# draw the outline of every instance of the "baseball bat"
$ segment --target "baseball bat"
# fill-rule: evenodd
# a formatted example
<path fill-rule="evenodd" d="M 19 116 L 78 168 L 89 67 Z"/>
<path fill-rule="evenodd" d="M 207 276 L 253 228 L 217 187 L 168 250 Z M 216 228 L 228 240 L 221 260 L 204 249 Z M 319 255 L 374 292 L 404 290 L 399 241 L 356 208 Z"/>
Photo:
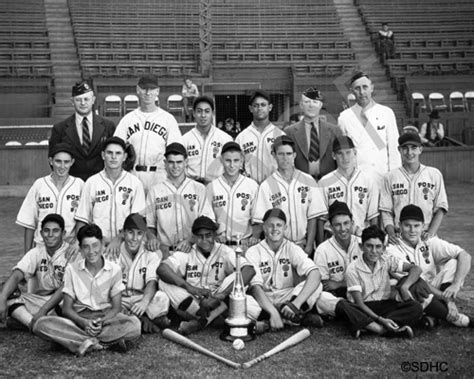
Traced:
<path fill-rule="evenodd" d="M 166 338 L 181 345 L 197 351 L 203 354 L 216 359 L 234 368 L 240 368 L 241 364 L 227 359 L 205 348 L 185 337 L 174 331 L 170 329 L 164 329 L 161 334 Z"/>
<path fill-rule="evenodd" d="M 273 348 L 265 353 L 247 362 L 243 363 L 242 368 L 249 368 L 255 364 L 264 360 L 267 358 L 284 350 L 301 342 L 310 336 L 310 332 L 308 329 L 304 329 L 288 338 Z"/>

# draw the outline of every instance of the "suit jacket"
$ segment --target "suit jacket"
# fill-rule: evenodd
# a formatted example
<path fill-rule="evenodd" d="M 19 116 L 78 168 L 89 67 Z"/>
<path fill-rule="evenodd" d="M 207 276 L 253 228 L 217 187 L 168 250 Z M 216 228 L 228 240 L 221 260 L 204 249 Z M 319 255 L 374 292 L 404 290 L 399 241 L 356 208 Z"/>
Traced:
<path fill-rule="evenodd" d="M 333 142 L 336 136 L 340 135 L 340 130 L 335 126 L 321 120 L 319 122 L 319 145 L 320 149 L 319 153 L 320 157 L 320 173 L 315 179 L 319 179 L 323 176 L 336 169 L 336 163 L 332 156 L 332 148 Z M 295 161 L 295 167 L 300 170 L 309 174 L 308 144 L 304 120 L 302 120 L 285 129 L 285 132 L 294 140 L 296 156 Z"/>
<path fill-rule="evenodd" d="M 72 116 L 54 125 L 52 129 L 52 133 L 49 142 L 50 149 L 56 144 L 61 142 L 69 144 L 73 148 L 75 162 L 70 171 L 70 175 L 80 178 L 85 181 L 91 176 L 101 171 L 104 167 L 104 163 L 101 156 L 102 146 L 103 142 L 108 138 L 113 136 L 115 129 L 115 124 L 111 121 L 93 114 L 93 130 L 90 149 L 87 154 L 82 147 L 75 122 L 75 113 Z"/>

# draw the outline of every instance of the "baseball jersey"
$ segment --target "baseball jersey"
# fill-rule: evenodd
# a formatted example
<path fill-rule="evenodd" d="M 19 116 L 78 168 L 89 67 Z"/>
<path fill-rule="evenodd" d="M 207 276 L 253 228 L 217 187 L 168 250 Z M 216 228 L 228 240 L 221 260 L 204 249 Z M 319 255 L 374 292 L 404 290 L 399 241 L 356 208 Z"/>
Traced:
<path fill-rule="evenodd" d="M 369 225 L 369 221 L 379 215 L 378 209 L 379 203 L 379 190 L 376 181 L 373 176 L 356 168 L 350 179 L 345 178 L 337 169 L 323 177 L 318 183 L 321 189 L 325 210 L 325 216 L 327 216 L 329 206 L 336 201 L 345 202 L 348 206 L 352 213 L 355 226 L 361 231 Z"/>
<path fill-rule="evenodd" d="M 59 190 L 53 182 L 51 175 L 49 175 L 36 180 L 28 192 L 18 213 L 16 223 L 25 228 L 35 230 L 34 238 L 35 244 L 42 244 L 43 242 L 40 232 L 42 219 L 50 213 L 55 213 L 59 214 L 63 217 L 65 224 L 66 237 L 71 236 L 76 223 L 74 218 L 79 202 L 84 184 L 82 180 L 75 177 L 69 176 L 61 190 Z"/>
<path fill-rule="evenodd" d="M 390 172 L 385 176 L 383 186 L 381 192 L 379 209 L 390 213 L 394 215 L 395 228 L 399 223 L 399 217 L 402 209 L 407 205 L 414 204 L 421 208 L 423 212 L 425 221 L 425 229 L 429 226 L 434 213 L 441 208 L 448 212 L 448 203 L 442 175 L 437 168 L 420 165 L 418 172 L 413 175 L 410 174 L 402 167 Z"/>
<path fill-rule="evenodd" d="M 357 150 L 357 155 L 358 167 L 364 170 L 371 169 L 379 175 L 383 175 L 389 171 L 401 166 L 401 158 L 398 149 L 398 140 L 399 134 L 395 116 L 392 109 L 372 101 L 371 105 L 365 110 L 365 115 L 368 120 L 367 124 L 364 126 L 361 121 L 360 116 L 362 109 L 360 105 L 356 104 L 342 112 L 339 116 L 338 123 L 343 135 L 349 136 L 353 141 Z"/>
<path fill-rule="evenodd" d="M 220 237 L 224 237 L 228 241 L 237 241 L 239 237 L 243 239 L 250 237 L 252 233 L 251 219 L 258 192 L 258 185 L 253 179 L 240 175 L 237 180 L 231 188 L 223 176 L 212 181 L 207 187 L 207 195 L 219 227 L 216 234 Z"/>
<path fill-rule="evenodd" d="M 145 214 L 145 196 L 143 186 L 139 179 L 126 171 L 122 171 L 121 175 L 114 184 L 108 177 L 104 170 L 89 178 L 85 184 L 79 206 L 75 216 L 76 220 L 86 223 L 95 223 L 100 227 L 103 233 L 104 240 L 108 242 L 121 231 L 126 217 L 132 213 L 136 213 Z"/>
<path fill-rule="evenodd" d="M 138 108 L 123 117 L 116 128 L 114 135 L 119 137 L 126 141 L 130 142 L 133 146 L 137 157 L 136 158 L 135 165 L 156 166 L 158 171 L 164 171 L 164 155 L 166 146 L 174 142 L 183 143 L 178 124 L 175 119 L 171 114 L 160 108 L 152 112 L 143 112 Z"/>
<path fill-rule="evenodd" d="M 187 164 L 187 176 L 193 179 L 200 180 L 204 179 L 205 182 L 208 183 L 219 176 L 223 173 L 222 163 L 220 159 L 220 153 L 223 145 L 233 139 L 226 133 L 212 125 L 207 135 L 204 139 L 202 134 L 195 127 L 183 135 L 183 144 L 186 149 L 188 157 Z"/>
<path fill-rule="evenodd" d="M 198 216 L 204 215 L 214 220 L 214 215 L 207 199 L 205 186 L 193 180 L 186 178 L 178 188 L 167 179 L 163 182 L 154 186 L 147 195 L 147 206 L 146 210 L 147 226 L 156 229 L 158 240 L 165 245 L 172 246 L 182 241 L 191 237 L 191 228 L 194 221 Z"/>
<path fill-rule="evenodd" d="M 160 251 L 147 251 L 142 244 L 134 257 L 132 257 L 125 247 L 125 242 L 122 242 L 120 249 L 120 253 L 118 258 L 113 254 L 109 259 L 120 266 L 122 271 L 122 281 L 125 287 L 123 294 L 124 296 L 143 295 L 146 285 L 151 281 L 158 281 L 156 271 L 161 262 L 162 256 Z"/>
<path fill-rule="evenodd" d="M 122 282 L 122 275 L 120 266 L 117 264 L 104 259 L 104 265 L 100 271 L 93 277 L 86 267 L 84 258 L 77 261 L 67 266 L 65 271 L 63 293 L 70 296 L 73 300 L 73 306 L 77 313 L 87 309 L 94 311 L 103 311 L 112 308 L 111 299 L 122 292 L 125 288 Z"/>
<path fill-rule="evenodd" d="M 270 248 L 265 240 L 249 248 L 246 252 L 245 257 L 254 267 L 256 274 L 251 280 L 250 285 L 261 285 L 265 291 L 269 292 L 280 289 L 293 288 L 298 284 L 296 275 L 303 277 L 307 277 L 312 270 L 317 270 L 316 266 L 302 249 L 294 243 L 285 239 L 276 253 Z"/>
<path fill-rule="evenodd" d="M 26 280 L 32 278 L 36 278 L 36 284 L 35 293 L 42 296 L 49 295 L 56 291 L 63 284 L 64 274 L 67 266 L 70 262 L 74 262 L 79 256 L 77 248 L 74 247 L 65 242 L 63 242 L 59 249 L 51 257 L 48 253 L 44 245 L 37 246 L 27 252 L 18 263 L 14 266 L 13 270 L 18 269 L 24 274 Z"/>
<path fill-rule="evenodd" d="M 415 264 L 421 268 L 422 272 L 421 276 L 426 282 L 431 283 L 438 273 L 437 267 L 442 265 L 451 259 L 457 259 L 460 253 L 464 249 L 454 244 L 452 244 L 437 237 L 433 237 L 425 241 L 420 240 L 418 244 L 414 247 L 411 246 L 401 238 L 399 238 L 399 243 L 395 245 L 388 245 L 387 249 L 387 253 L 396 257 L 407 263 Z"/>
<path fill-rule="evenodd" d="M 285 237 L 294 242 L 298 243 L 304 240 L 306 233 L 308 220 L 324 214 L 323 202 L 315 180 L 309 175 L 299 170 L 295 169 L 291 182 L 289 183 L 282 177 L 279 171 L 276 171 L 261 184 L 259 190 L 254 213 L 253 221 L 257 223 L 262 223 L 264 214 L 267 210 L 275 207 L 283 210 L 287 218 L 287 223 L 288 227 L 285 232 Z"/>
<path fill-rule="evenodd" d="M 235 272 L 235 252 L 229 247 L 216 241 L 207 259 L 197 248 L 195 244 L 189 253 L 175 252 L 164 261 L 175 271 L 175 272 L 186 280 L 186 282 L 195 287 L 208 289 L 214 291 L 218 289 L 226 277 Z M 240 262 L 241 268 L 250 265 L 245 258 L 241 257 Z"/>
<path fill-rule="evenodd" d="M 279 136 L 287 134 L 271 123 L 266 126 L 262 133 L 259 132 L 252 122 L 248 127 L 238 134 L 235 140 L 241 147 L 244 154 L 245 162 L 245 169 L 248 175 L 260 184 L 276 170 L 277 166 L 276 162 L 271 153 L 274 140 Z"/>
<path fill-rule="evenodd" d="M 390 276 L 395 273 L 399 273 L 403 272 L 403 261 L 391 255 L 383 254 L 376 263 L 373 271 L 367 265 L 362 257 L 349 264 L 345 275 L 349 300 L 354 301 L 350 292 L 361 292 L 362 296 L 364 302 L 373 301 L 378 301 L 390 299 L 391 293 Z"/>
<path fill-rule="evenodd" d="M 338 243 L 334 236 L 319 245 L 315 252 L 314 261 L 320 272 L 321 276 L 321 280 L 330 280 L 338 282 L 341 282 L 345 280 L 344 275 L 349 264 L 353 261 L 362 257 L 362 252 L 359 246 L 357 237 L 351 235 L 351 240 L 347 251 Z"/>

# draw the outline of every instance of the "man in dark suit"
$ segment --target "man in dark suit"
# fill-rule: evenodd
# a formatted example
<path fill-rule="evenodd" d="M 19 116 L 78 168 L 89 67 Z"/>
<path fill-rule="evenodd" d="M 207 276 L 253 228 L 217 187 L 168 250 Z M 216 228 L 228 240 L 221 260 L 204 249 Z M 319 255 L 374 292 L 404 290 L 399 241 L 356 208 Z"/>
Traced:
<path fill-rule="evenodd" d="M 299 105 L 303 115 L 303 119 L 296 123 L 288 127 L 285 131 L 295 142 L 295 150 L 296 154 L 295 163 L 296 168 L 311 175 L 317 180 L 328 173 L 336 169 L 336 164 L 332 157 L 332 145 L 335 137 L 340 134 L 336 126 L 328 123 L 320 119 L 319 115 L 323 104 L 323 97 L 320 91 L 313 87 L 307 89 L 302 93 Z"/>
<path fill-rule="evenodd" d="M 113 122 L 103 118 L 94 114 L 92 110 L 95 99 L 93 89 L 87 81 L 82 81 L 75 84 L 72 88 L 72 96 L 71 100 L 75 110 L 75 114 L 53 126 L 52 133 L 49 142 L 49 147 L 50 151 L 56 144 L 63 142 L 69 144 L 73 149 L 75 160 L 74 164 L 69 171 L 71 175 L 80 178 L 85 181 L 91 176 L 101 171 L 104 167 L 104 163 L 101 155 L 103 142 L 114 134 L 115 126 Z"/>

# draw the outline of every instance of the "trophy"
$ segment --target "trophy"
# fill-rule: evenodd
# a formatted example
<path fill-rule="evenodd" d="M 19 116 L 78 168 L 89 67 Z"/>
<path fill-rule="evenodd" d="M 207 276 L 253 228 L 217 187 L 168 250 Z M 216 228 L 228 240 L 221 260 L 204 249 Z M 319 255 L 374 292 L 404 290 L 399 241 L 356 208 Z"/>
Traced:
<path fill-rule="evenodd" d="M 239 237 L 235 251 L 236 257 L 236 267 L 235 276 L 232 293 L 229 296 L 229 306 L 228 317 L 225 319 L 226 327 L 220 337 L 222 340 L 233 341 L 236 339 L 240 339 L 244 341 L 249 341 L 254 339 L 252 321 L 247 316 L 246 295 L 241 270 L 241 257 L 244 256 Z"/>

